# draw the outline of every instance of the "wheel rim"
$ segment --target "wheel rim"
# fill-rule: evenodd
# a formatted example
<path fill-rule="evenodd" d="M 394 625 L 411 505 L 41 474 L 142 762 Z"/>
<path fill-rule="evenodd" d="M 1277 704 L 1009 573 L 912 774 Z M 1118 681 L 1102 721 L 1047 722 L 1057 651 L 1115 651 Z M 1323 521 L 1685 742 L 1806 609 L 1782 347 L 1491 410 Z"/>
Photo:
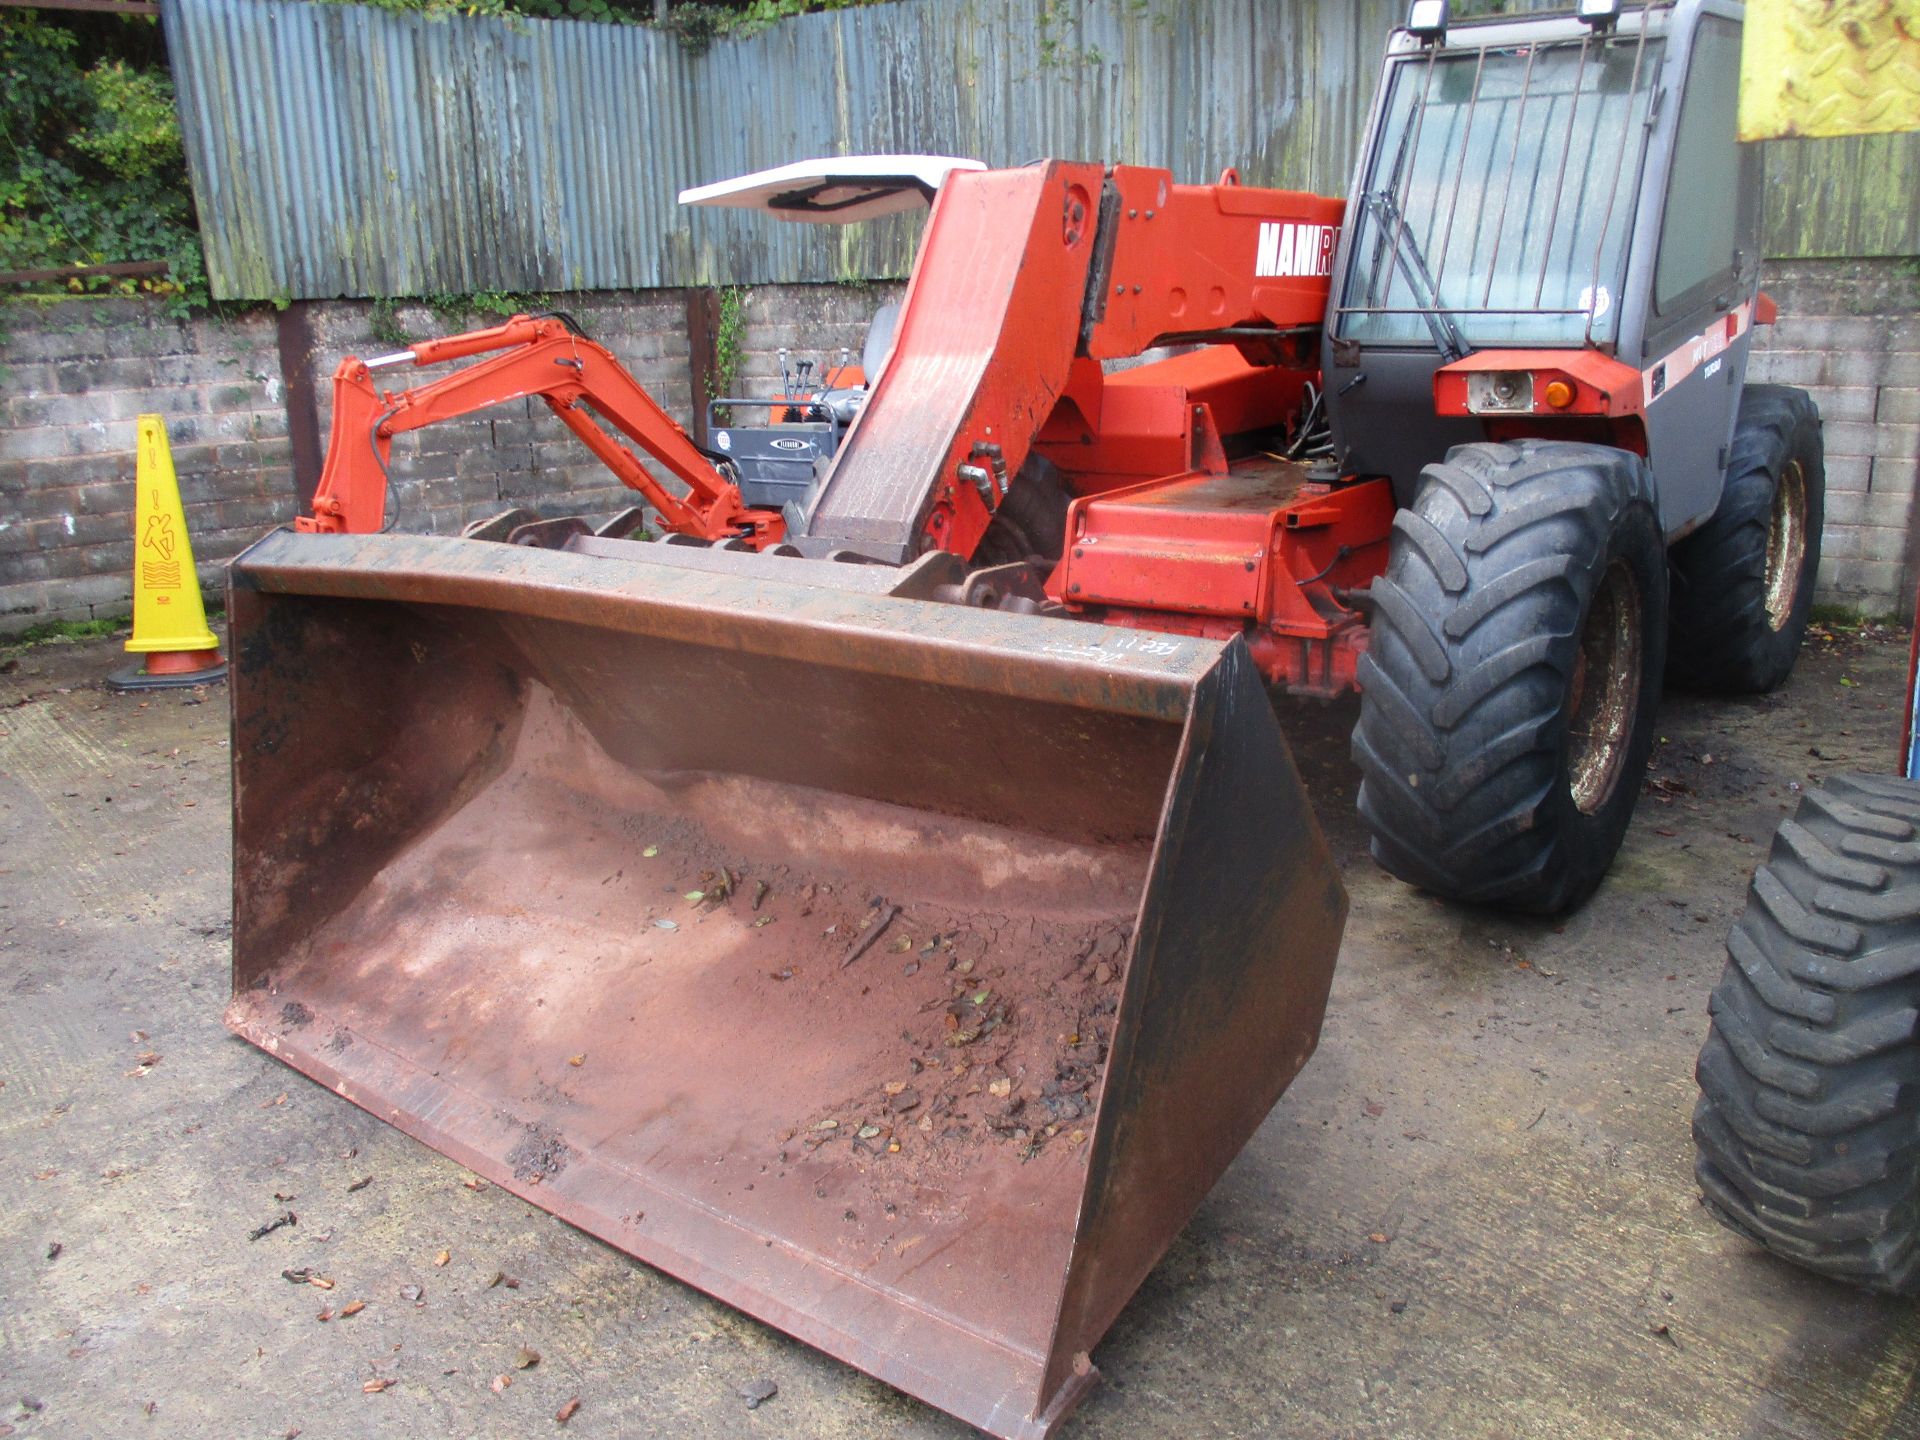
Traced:
<path fill-rule="evenodd" d="M 1596 812 L 1613 792 L 1624 767 L 1639 697 L 1643 642 L 1641 607 L 1638 592 L 1627 564 L 1617 559 L 1608 567 L 1583 627 L 1571 686 L 1568 767 L 1569 788 L 1576 807 L 1584 813 Z"/>
<path fill-rule="evenodd" d="M 1782 469 L 1774 489 L 1767 546 L 1765 608 L 1770 629 L 1778 632 L 1788 624 L 1799 594 L 1806 553 L 1806 491 L 1804 471 L 1798 461 L 1789 461 Z"/>

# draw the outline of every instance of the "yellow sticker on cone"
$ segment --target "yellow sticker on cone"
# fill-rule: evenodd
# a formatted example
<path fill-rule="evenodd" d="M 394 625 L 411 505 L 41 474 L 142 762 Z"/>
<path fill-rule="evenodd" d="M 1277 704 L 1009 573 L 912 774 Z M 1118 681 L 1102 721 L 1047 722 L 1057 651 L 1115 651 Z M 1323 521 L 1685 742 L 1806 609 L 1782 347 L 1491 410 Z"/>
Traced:
<path fill-rule="evenodd" d="M 218 643 L 208 626 L 186 527 L 180 494 L 163 417 L 151 414 L 139 416 L 137 436 L 133 630 L 125 650 L 136 653 L 215 650 Z"/>

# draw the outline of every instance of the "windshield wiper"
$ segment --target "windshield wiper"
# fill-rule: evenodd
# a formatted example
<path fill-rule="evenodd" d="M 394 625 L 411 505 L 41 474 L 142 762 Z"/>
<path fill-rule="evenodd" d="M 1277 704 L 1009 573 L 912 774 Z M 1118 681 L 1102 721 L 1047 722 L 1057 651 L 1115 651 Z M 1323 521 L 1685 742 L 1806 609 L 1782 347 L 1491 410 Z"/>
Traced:
<path fill-rule="evenodd" d="M 1362 200 L 1383 236 L 1390 232 L 1394 238 L 1394 261 L 1421 308 L 1421 313 L 1444 360 L 1450 363 L 1465 357 L 1471 350 L 1452 311 L 1443 306 L 1437 282 L 1430 269 L 1425 256 L 1389 192 L 1368 192 Z"/>

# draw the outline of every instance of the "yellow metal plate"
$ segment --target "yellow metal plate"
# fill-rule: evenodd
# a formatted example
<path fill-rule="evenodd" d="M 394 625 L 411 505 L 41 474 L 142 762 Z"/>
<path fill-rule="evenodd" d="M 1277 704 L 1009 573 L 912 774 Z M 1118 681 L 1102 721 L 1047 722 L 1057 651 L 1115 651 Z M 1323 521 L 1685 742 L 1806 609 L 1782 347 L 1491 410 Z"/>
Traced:
<path fill-rule="evenodd" d="M 1804 136 L 1838 136 L 1920 130 L 1920 0 L 1748 0 L 1744 33 L 1739 128 L 1742 141 Z"/>

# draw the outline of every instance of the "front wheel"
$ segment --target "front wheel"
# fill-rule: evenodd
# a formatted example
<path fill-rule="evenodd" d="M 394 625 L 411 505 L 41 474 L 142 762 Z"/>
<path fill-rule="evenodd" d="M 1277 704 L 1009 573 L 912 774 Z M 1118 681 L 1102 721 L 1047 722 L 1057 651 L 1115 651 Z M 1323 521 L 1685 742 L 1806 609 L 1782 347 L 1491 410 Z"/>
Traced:
<path fill-rule="evenodd" d="M 1456 446 L 1443 463 L 1425 467 L 1414 504 L 1395 518 L 1387 573 L 1371 586 L 1372 636 L 1359 670 L 1363 701 L 1352 747 L 1363 776 L 1358 809 L 1372 836 L 1372 856 L 1392 874 L 1445 897 L 1538 913 L 1556 913 L 1579 904 L 1598 885 L 1619 847 L 1640 789 L 1661 689 L 1667 622 L 1666 557 L 1647 467 L 1639 457 L 1609 447 L 1553 441 Z"/>

